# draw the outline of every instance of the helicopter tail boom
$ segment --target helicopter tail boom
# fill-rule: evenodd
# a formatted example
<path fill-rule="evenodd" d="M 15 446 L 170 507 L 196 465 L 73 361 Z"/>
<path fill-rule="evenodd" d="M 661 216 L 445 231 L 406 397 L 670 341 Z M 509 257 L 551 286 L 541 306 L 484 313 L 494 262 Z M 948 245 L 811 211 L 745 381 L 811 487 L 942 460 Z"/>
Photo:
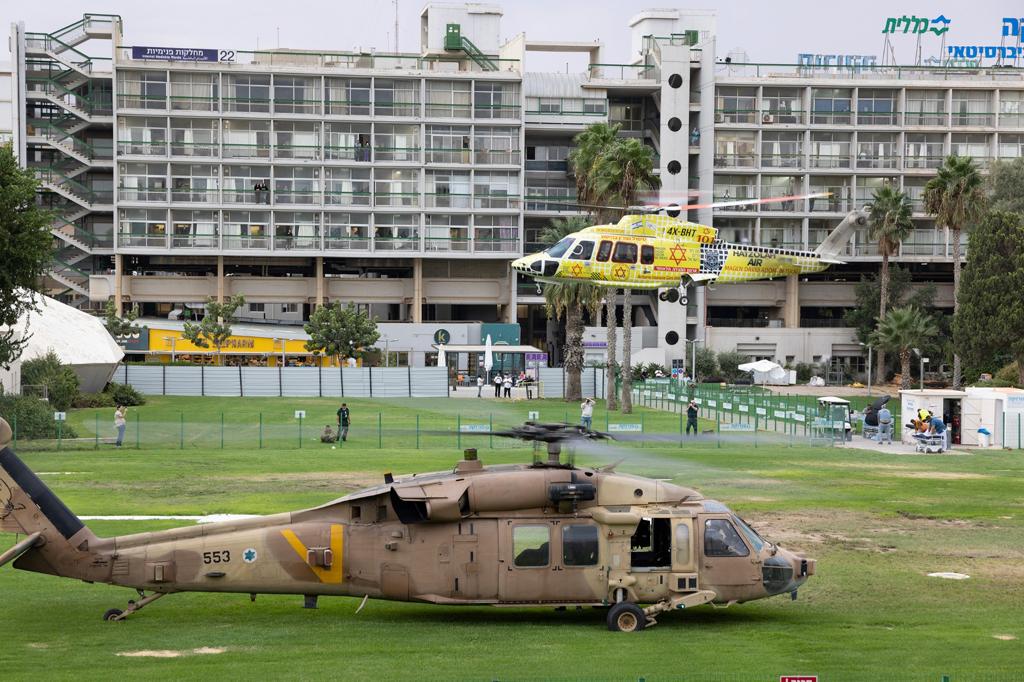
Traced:
<path fill-rule="evenodd" d="M 837 257 L 843 252 L 856 230 L 867 224 L 867 212 L 862 209 L 854 209 L 848 213 L 840 223 L 814 251 L 821 260 L 831 263 L 843 263 Z"/>

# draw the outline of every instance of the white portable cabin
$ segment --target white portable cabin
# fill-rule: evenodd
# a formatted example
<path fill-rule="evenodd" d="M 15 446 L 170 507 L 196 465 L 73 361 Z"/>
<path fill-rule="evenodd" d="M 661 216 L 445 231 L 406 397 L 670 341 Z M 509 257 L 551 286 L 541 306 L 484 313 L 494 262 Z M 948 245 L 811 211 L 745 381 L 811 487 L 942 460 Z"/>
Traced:
<path fill-rule="evenodd" d="M 962 411 L 962 402 L 967 395 L 965 391 L 946 389 L 900 390 L 901 397 L 899 433 L 903 442 L 913 444 L 912 431 L 905 428 L 922 408 L 927 409 L 940 418 L 947 414 L 952 415 L 960 415 Z M 961 438 L 964 431 L 961 418 Z"/>
<path fill-rule="evenodd" d="M 910 421 L 922 407 L 931 411 L 936 415 L 955 415 L 960 417 L 960 445 L 975 447 L 979 445 L 978 430 L 983 427 L 992 434 L 990 440 L 992 446 L 1017 448 L 1021 447 L 1021 435 L 1024 431 L 1024 390 L 1011 388 L 969 387 L 961 391 L 947 389 L 901 390 L 901 429 L 905 440 L 909 432 L 902 427 Z"/>

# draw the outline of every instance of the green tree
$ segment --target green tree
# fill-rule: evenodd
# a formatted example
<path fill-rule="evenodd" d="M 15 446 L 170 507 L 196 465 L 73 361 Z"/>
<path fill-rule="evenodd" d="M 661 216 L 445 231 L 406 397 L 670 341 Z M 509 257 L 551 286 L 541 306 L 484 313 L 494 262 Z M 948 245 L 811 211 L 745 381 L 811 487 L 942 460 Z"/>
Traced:
<path fill-rule="evenodd" d="M 882 264 L 880 274 L 880 303 L 878 317 L 883 319 L 887 311 L 889 280 L 889 258 L 898 252 L 901 242 L 909 236 L 913 228 L 911 219 L 912 209 L 908 196 L 894 187 L 887 185 L 875 191 L 870 209 L 868 235 L 870 239 L 877 242 L 879 252 L 882 257 Z M 882 384 L 885 379 L 885 351 L 880 349 L 877 360 L 877 381 Z"/>
<path fill-rule="evenodd" d="M 723 379 L 729 383 L 734 383 L 748 373 L 738 370 L 739 365 L 751 361 L 748 356 L 732 351 L 724 351 L 717 354 L 717 359 L 719 367 L 719 371 Z"/>
<path fill-rule="evenodd" d="M 21 368 L 21 379 L 22 387 L 35 386 L 44 386 L 49 403 L 56 411 L 65 411 L 70 408 L 79 392 L 79 378 L 71 367 L 61 363 L 59 358 L 53 350 L 49 350 L 46 355 L 23 362 Z"/>
<path fill-rule="evenodd" d="M 961 295 L 963 304 L 955 315 L 953 328 L 956 346 L 962 354 L 970 374 L 975 376 L 982 371 L 997 372 L 1003 363 L 1002 358 L 1008 355 L 1017 363 L 1017 382 L 1024 385 L 1024 300 L 1021 293 L 1024 289 L 1024 215 L 994 210 L 971 232 L 967 266 L 962 283 Z"/>
<path fill-rule="evenodd" d="M 138 313 L 137 306 L 133 306 L 121 316 L 117 316 L 116 305 L 112 299 L 108 299 L 105 305 L 104 313 L 105 315 L 105 325 L 108 332 L 118 343 L 123 343 L 126 339 L 139 333 L 139 327 L 135 323 L 138 317 Z"/>
<path fill-rule="evenodd" d="M 699 347 L 696 351 L 696 376 L 692 377 L 693 381 L 700 383 L 711 377 L 719 375 L 719 366 L 717 356 L 714 350 L 706 347 Z"/>
<path fill-rule="evenodd" d="M 544 294 L 548 316 L 565 322 L 565 341 L 563 365 L 566 374 L 565 401 L 578 401 L 582 398 L 581 375 L 584 362 L 584 354 L 582 344 L 584 312 L 589 312 L 594 316 L 599 309 L 601 298 L 601 291 L 598 287 L 582 282 L 569 281 L 545 285 Z"/>
<path fill-rule="evenodd" d="M 207 348 L 212 345 L 217 350 L 219 362 L 222 345 L 232 336 L 231 324 L 238 308 L 245 304 L 245 298 L 241 295 L 235 295 L 223 302 L 219 302 L 213 297 L 208 298 L 205 307 L 205 315 L 199 323 L 185 322 L 182 336 L 198 347 Z"/>
<path fill-rule="evenodd" d="M 0 145 L 0 367 L 6 369 L 21 356 L 29 336 L 22 337 L 18 322 L 24 314 L 36 310 L 35 291 L 51 260 L 53 238 L 50 232 L 52 215 L 37 205 L 37 181 L 32 170 L 20 168 L 10 143 Z"/>
<path fill-rule="evenodd" d="M 1012 160 L 993 162 L 985 182 L 988 193 L 988 205 L 991 210 L 1007 212 L 1024 213 L 1024 157 L 1019 157 Z"/>
<path fill-rule="evenodd" d="M 961 273 L 961 232 L 972 228 L 983 212 L 985 200 L 982 176 L 972 158 L 950 155 L 938 170 L 936 176 L 927 182 L 923 194 L 926 211 L 934 216 L 938 224 L 946 227 L 951 231 L 954 281 L 954 317 L 959 309 L 959 293 Z M 953 387 L 959 389 L 962 382 L 961 360 L 959 353 L 954 352 Z"/>
<path fill-rule="evenodd" d="M 878 327 L 872 337 L 872 343 L 876 347 L 891 351 L 897 354 L 900 360 L 901 372 L 901 389 L 905 390 L 909 388 L 911 379 L 910 370 L 911 352 L 913 348 L 921 346 L 938 334 L 939 330 L 930 317 L 914 307 L 907 306 L 892 309 L 879 323 Z"/>
<path fill-rule="evenodd" d="M 615 138 L 595 163 L 592 182 L 593 194 L 598 204 L 617 204 L 623 206 L 635 205 L 640 192 L 656 189 L 660 186 L 660 180 L 654 172 L 654 151 L 634 138 Z M 621 412 L 632 413 L 632 379 L 631 362 L 632 297 L 630 288 L 625 288 L 623 299 L 623 354 Z"/>
<path fill-rule="evenodd" d="M 605 198 L 595 193 L 596 170 L 602 157 L 617 138 L 621 125 L 615 124 L 596 123 L 589 126 L 582 132 L 576 135 L 573 141 L 575 146 L 568 156 L 568 161 L 573 170 L 577 193 L 578 202 L 590 208 L 598 205 Z M 608 210 L 597 208 L 598 220 L 602 219 Z"/>
<path fill-rule="evenodd" d="M 320 305 L 310 316 L 309 322 L 304 325 L 304 331 L 312 337 L 305 344 L 308 351 L 319 352 L 336 359 L 339 363 L 343 357 L 360 357 L 372 347 L 380 337 L 376 321 L 350 303 L 344 306 L 339 302 Z"/>

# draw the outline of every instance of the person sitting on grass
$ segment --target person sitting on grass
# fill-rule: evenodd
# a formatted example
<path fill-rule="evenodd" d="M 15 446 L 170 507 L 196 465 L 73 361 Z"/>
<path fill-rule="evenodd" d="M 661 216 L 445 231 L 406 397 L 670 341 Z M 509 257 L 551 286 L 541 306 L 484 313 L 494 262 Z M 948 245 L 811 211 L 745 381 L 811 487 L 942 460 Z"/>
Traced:
<path fill-rule="evenodd" d="M 326 443 L 331 443 L 335 442 L 337 436 L 335 432 L 330 425 L 325 425 L 325 426 L 321 434 L 321 442 Z"/>

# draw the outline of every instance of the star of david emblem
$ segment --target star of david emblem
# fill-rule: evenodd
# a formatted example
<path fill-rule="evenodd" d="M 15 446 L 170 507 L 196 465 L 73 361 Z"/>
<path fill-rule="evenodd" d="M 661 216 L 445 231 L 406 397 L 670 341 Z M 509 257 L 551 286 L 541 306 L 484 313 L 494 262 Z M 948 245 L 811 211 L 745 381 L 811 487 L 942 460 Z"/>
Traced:
<path fill-rule="evenodd" d="M 627 272 L 625 267 L 620 265 L 616 267 L 613 271 L 613 276 L 618 279 L 625 279 Z"/>
<path fill-rule="evenodd" d="M 243 559 L 245 563 L 252 563 L 256 561 L 258 555 L 255 549 L 250 548 L 243 551 Z"/>
<path fill-rule="evenodd" d="M 675 245 L 671 247 L 669 254 L 670 259 L 677 265 L 686 260 L 686 249 L 679 245 Z"/>
<path fill-rule="evenodd" d="M 579 263 L 575 263 L 570 267 L 571 273 L 574 277 L 579 277 L 582 272 L 582 267 Z"/>

